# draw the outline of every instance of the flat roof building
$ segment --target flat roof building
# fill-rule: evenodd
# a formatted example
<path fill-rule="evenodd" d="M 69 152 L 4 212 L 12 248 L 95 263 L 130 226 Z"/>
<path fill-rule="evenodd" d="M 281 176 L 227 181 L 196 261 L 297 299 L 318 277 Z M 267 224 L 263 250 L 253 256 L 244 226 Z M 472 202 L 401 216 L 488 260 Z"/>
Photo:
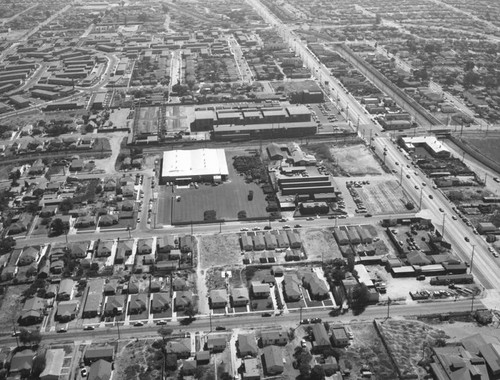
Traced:
<path fill-rule="evenodd" d="M 166 182 L 183 183 L 204 180 L 220 182 L 227 179 L 229 173 L 224 149 L 198 149 L 194 150 L 176 150 L 164 152 L 163 157 L 161 173 L 161 180 L 164 184 Z"/>

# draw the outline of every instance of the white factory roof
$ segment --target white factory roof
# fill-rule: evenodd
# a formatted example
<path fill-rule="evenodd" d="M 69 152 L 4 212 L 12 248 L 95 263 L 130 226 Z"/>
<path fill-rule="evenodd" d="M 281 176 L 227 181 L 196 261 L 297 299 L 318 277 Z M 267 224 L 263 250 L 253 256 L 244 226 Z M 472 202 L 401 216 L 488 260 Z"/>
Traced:
<path fill-rule="evenodd" d="M 413 137 L 404 137 L 403 140 L 406 145 L 410 144 L 414 145 L 425 144 L 433 151 L 436 153 L 449 152 L 449 150 L 445 147 L 443 145 L 435 136 L 417 136 Z"/>
<path fill-rule="evenodd" d="M 177 178 L 195 176 L 209 176 L 213 175 L 228 176 L 228 169 L 224 149 L 197 149 L 195 150 L 180 150 L 164 151 L 163 157 L 162 177 L 173 177 Z"/>

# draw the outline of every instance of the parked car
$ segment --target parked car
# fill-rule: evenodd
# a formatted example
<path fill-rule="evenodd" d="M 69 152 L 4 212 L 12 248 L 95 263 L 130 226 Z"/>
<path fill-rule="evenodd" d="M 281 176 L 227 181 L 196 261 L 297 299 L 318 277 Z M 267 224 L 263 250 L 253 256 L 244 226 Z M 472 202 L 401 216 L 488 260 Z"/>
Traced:
<path fill-rule="evenodd" d="M 86 368 L 82 368 L 81 371 L 81 375 L 82 377 L 86 377 L 88 374 L 88 372 Z"/>
<path fill-rule="evenodd" d="M 222 326 L 216 326 L 215 330 L 220 331 L 225 331 L 226 329 L 226 327 Z"/>
<path fill-rule="evenodd" d="M 144 323 L 139 321 L 137 322 L 135 322 L 133 326 L 137 327 L 141 327 L 144 326 Z"/>
<path fill-rule="evenodd" d="M 264 317 L 271 317 L 272 315 L 272 313 L 266 312 L 267 313 L 262 313 L 261 316 Z"/>
<path fill-rule="evenodd" d="M 311 323 L 311 320 L 309 319 L 302 319 L 300 322 L 300 324 L 307 324 Z"/>
<path fill-rule="evenodd" d="M 298 224 L 294 225 L 294 228 L 302 228 L 302 225 Z"/>
<path fill-rule="evenodd" d="M 468 237 L 464 237 L 464 239 L 466 242 L 470 242 L 470 239 Z"/>
<path fill-rule="evenodd" d="M 166 325 L 167 323 L 167 322 L 163 320 L 159 320 L 161 321 L 156 322 L 156 325 Z"/>
<path fill-rule="evenodd" d="M 88 326 L 85 326 L 83 330 L 90 331 L 88 330 L 92 331 L 90 330 L 95 330 L 95 326 L 90 325 L 86 325 Z"/>
<path fill-rule="evenodd" d="M 311 323 L 321 323 L 322 321 L 322 319 L 320 318 L 312 318 L 311 321 Z"/>

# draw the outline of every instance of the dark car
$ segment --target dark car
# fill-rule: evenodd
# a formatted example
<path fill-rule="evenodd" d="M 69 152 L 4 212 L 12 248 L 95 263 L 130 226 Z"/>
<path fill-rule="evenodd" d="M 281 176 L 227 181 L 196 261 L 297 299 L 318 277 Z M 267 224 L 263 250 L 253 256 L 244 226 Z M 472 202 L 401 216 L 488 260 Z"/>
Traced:
<path fill-rule="evenodd" d="M 309 319 L 302 319 L 300 322 L 300 324 L 307 324 L 311 323 L 311 320 Z"/>
<path fill-rule="evenodd" d="M 439 208 L 440 213 L 441 212 L 443 212 L 445 211 L 441 208 Z"/>
<path fill-rule="evenodd" d="M 161 320 L 157 322 L 156 321 L 156 325 L 167 325 L 167 322 L 162 320 Z"/>
<path fill-rule="evenodd" d="M 270 317 L 273 315 L 271 313 L 267 312 L 266 313 L 262 313 L 261 316 L 264 317 Z"/>
<path fill-rule="evenodd" d="M 298 224 L 294 225 L 294 228 L 302 228 L 302 225 Z"/>
<path fill-rule="evenodd" d="M 132 325 L 136 327 L 140 327 L 144 326 L 144 323 L 143 322 L 137 322 Z"/>
<path fill-rule="evenodd" d="M 262 229 L 266 230 L 270 230 L 273 228 L 270 226 L 264 226 L 264 228 Z"/>
<path fill-rule="evenodd" d="M 225 331 L 226 329 L 226 327 L 222 326 L 216 326 L 215 330 L 220 331 Z"/>
<path fill-rule="evenodd" d="M 464 237 L 464 239 L 466 242 L 470 242 L 470 239 L 468 237 Z"/>
<path fill-rule="evenodd" d="M 320 318 L 312 318 L 311 321 L 311 323 L 321 323 L 322 321 L 322 319 Z"/>
<path fill-rule="evenodd" d="M 366 216 L 364 217 L 372 217 L 372 214 L 368 213 L 364 215 Z"/>
<path fill-rule="evenodd" d="M 95 330 L 95 326 L 90 325 L 86 325 L 88 326 L 85 326 L 83 330 L 89 331 L 94 330 Z"/>

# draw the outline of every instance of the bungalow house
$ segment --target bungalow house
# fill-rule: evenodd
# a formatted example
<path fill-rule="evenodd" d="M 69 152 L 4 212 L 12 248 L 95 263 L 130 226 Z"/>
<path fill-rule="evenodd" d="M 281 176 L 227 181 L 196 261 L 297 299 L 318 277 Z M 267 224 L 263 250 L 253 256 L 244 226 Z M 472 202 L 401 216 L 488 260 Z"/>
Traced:
<path fill-rule="evenodd" d="M 115 179 L 113 178 L 109 178 L 105 180 L 103 186 L 104 191 L 116 191 L 116 188 L 117 184 Z"/>
<path fill-rule="evenodd" d="M 251 356 L 255 357 L 258 353 L 258 348 L 255 335 L 253 332 L 248 334 L 239 334 L 236 345 L 238 350 L 239 357 Z"/>
<path fill-rule="evenodd" d="M 112 364 L 105 360 L 101 359 L 91 364 L 90 369 L 88 375 L 88 380 L 108 380 L 111 378 L 112 370 Z"/>
<path fill-rule="evenodd" d="M 331 338 L 332 342 L 335 347 L 344 347 L 348 345 L 349 345 L 349 338 L 345 329 L 343 326 L 334 326 L 332 329 L 332 336 Z"/>
<path fill-rule="evenodd" d="M 135 276 L 131 276 L 127 285 L 127 289 L 126 290 L 128 294 L 138 294 L 139 292 L 139 282 L 138 280 Z"/>
<path fill-rule="evenodd" d="M 151 309 L 151 313 L 155 314 L 157 313 L 161 313 L 167 311 L 170 306 L 170 298 L 169 293 L 164 292 L 160 292 L 153 295 L 152 296 Z"/>
<path fill-rule="evenodd" d="M 16 378 L 16 375 L 22 372 L 30 372 L 32 367 L 34 358 L 35 358 L 36 352 L 30 349 L 26 349 L 28 350 L 19 351 L 14 354 L 11 359 L 10 363 L 9 374 L 12 378 Z"/>
<path fill-rule="evenodd" d="M 31 176 L 39 175 L 44 173 L 46 169 L 46 167 L 42 160 L 43 159 L 37 159 L 33 164 L 27 173 Z"/>
<path fill-rule="evenodd" d="M 323 280 L 319 278 L 316 272 L 308 272 L 303 276 L 303 281 L 304 287 L 308 289 L 311 299 L 320 300 L 325 299 L 329 297 L 329 289 L 327 284 Z"/>
<path fill-rule="evenodd" d="M 195 374 L 197 366 L 197 362 L 194 360 L 183 360 L 182 363 L 181 368 L 181 372 L 182 376 L 192 376 Z"/>
<path fill-rule="evenodd" d="M 251 284 L 252 290 L 252 294 L 254 298 L 268 298 L 270 295 L 270 288 L 269 284 L 265 284 L 258 282 L 252 282 Z"/>
<path fill-rule="evenodd" d="M 50 272 L 54 274 L 61 274 L 63 269 L 64 269 L 64 261 L 59 259 L 58 260 L 52 261 L 51 260 L 50 267 Z"/>
<path fill-rule="evenodd" d="M 82 171 L 84 166 L 84 164 L 83 160 L 75 158 L 74 158 L 71 163 L 69 169 L 71 171 Z"/>
<path fill-rule="evenodd" d="M 209 335 L 206 344 L 206 349 L 213 353 L 214 352 L 222 352 L 226 348 L 227 342 L 226 336 L 216 335 Z"/>
<path fill-rule="evenodd" d="M 232 306 L 235 307 L 247 306 L 249 302 L 249 293 L 248 288 L 244 287 L 242 288 L 231 288 L 231 296 Z"/>
<path fill-rule="evenodd" d="M 162 287 L 160 282 L 156 281 L 150 281 L 149 288 L 149 292 L 151 293 L 160 292 Z"/>
<path fill-rule="evenodd" d="M 16 266 L 12 265 L 5 266 L 2 270 L 0 278 L 2 281 L 6 281 L 10 280 L 14 278 L 18 269 Z"/>
<path fill-rule="evenodd" d="M 266 247 L 263 235 L 261 234 L 256 234 L 253 238 L 253 242 L 254 250 L 264 250 Z"/>
<path fill-rule="evenodd" d="M 189 338 L 185 338 L 187 339 L 183 339 L 174 341 L 171 340 L 167 342 L 166 346 L 166 350 L 167 354 L 176 354 L 177 358 L 182 359 L 186 359 L 190 357 L 191 355 L 191 339 Z"/>
<path fill-rule="evenodd" d="M 285 274 L 283 284 L 284 284 L 283 288 L 285 300 L 288 302 L 298 302 L 302 297 L 302 293 L 300 287 L 300 281 L 296 274 Z"/>
<path fill-rule="evenodd" d="M 76 318 L 78 311 L 80 303 L 78 300 L 74 300 L 70 301 L 64 301 L 58 302 L 57 307 L 57 311 L 55 316 L 55 320 L 61 323 L 65 323 L 70 321 Z"/>
<path fill-rule="evenodd" d="M 157 252 L 160 253 L 170 253 L 170 251 L 176 248 L 175 239 L 173 235 L 166 235 L 162 237 L 157 239 Z"/>
<path fill-rule="evenodd" d="M 57 349 L 48 349 L 45 354 L 45 367 L 39 376 L 40 380 L 57 380 L 61 375 L 65 356 L 64 349 L 61 348 Z"/>
<path fill-rule="evenodd" d="M 132 185 L 128 185 L 126 186 L 122 186 L 121 190 L 122 192 L 122 196 L 125 198 L 133 198 L 134 196 L 134 186 Z"/>
<path fill-rule="evenodd" d="M 266 232 L 264 236 L 265 243 L 267 251 L 268 250 L 274 250 L 277 246 L 277 242 L 276 237 L 275 235 L 270 233 L 271 232 Z"/>
<path fill-rule="evenodd" d="M 36 261 L 38 257 L 39 253 L 39 247 L 35 247 L 32 246 L 24 248 L 24 249 L 19 257 L 17 264 L 19 266 L 24 266 L 29 265 Z"/>
<path fill-rule="evenodd" d="M 119 220 L 118 215 L 114 214 L 113 215 L 107 214 L 106 215 L 102 215 L 99 219 L 98 225 L 101 227 L 109 227 L 115 225 L 117 225 Z"/>
<path fill-rule="evenodd" d="M 82 241 L 80 242 L 71 243 L 68 245 L 68 249 L 72 258 L 77 258 L 81 259 L 86 257 L 89 244 L 89 242 L 87 241 Z"/>
<path fill-rule="evenodd" d="M 252 251 L 253 249 L 253 243 L 252 238 L 245 233 L 243 233 L 240 237 L 241 242 L 241 246 L 242 250 L 247 251 Z"/>
<path fill-rule="evenodd" d="M 193 296 L 191 291 L 178 291 L 180 292 L 176 292 L 176 294 L 174 302 L 174 307 L 175 311 L 181 311 L 192 305 L 193 305 Z"/>
<path fill-rule="evenodd" d="M 91 346 L 86 349 L 84 356 L 84 362 L 87 366 L 91 364 L 100 360 L 103 360 L 107 362 L 112 363 L 114 359 L 114 350 L 113 346 L 108 345 L 104 346 Z"/>
<path fill-rule="evenodd" d="M 301 242 L 299 238 L 297 236 L 292 230 L 288 230 L 286 233 L 289 241 L 290 243 L 290 247 L 293 249 L 297 249 L 301 247 Z"/>
<path fill-rule="evenodd" d="M 166 275 L 173 272 L 177 270 L 179 264 L 178 260 L 169 260 L 167 261 L 163 261 L 159 262 L 154 265 L 154 272 L 156 276 Z"/>
<path fill-rule="evenodd" d="M 180 277 L 175 277 L 172 282 L 172 286 L 174 291 L 182 291 L 187 290 L 188 286 L 186 281 L 184 278 Z"/>
<path fill-rule="evenodd" d="M 105 296 L 114 295 L 116 294 L 117 288 L 117 283 L 115 282 L 109 282 L 104 285 L 103 293 Z"/>
<path fill-rule="evenodd" d="M 181 251 L 178 249 L 172 249 L 168 254 L 168 260 L 179 260 L 181 257 Z"/>
<path fill-rule="evenodd" d="M 57 296 L 57 300 L 59 301 L 63 301 L 70 300 L 73 290 L 74 285 L 74 281 L 73 280 L 69 278 L 65 278 L 60 282 L 59 289 Z"/>
<path fill-rule="evenodd" d="M 139 239 L 139 240 L 137 244 L 137 254 L 140 255 L 144 255 L 151 254 L 153 250 L 153 243 L 152 239 Z"/>
<path fill-rule="evenodd" d="M 49 205 L 51 206 L 46 206 L 41 209 L 39 213 L 39 216 L 42 218 L 49 218 L 53 217 L 56 213 L 58 208 L 57 205 Z"/>
<path fill-rule="evenodd" d="M 266 375 L 270 376 L 274 376 L 282 373 L 284 369 L 283 362 L 283 358 L 282 353 L 280 348 L 276 346 L 267 346 L 269 347 L 264 347 L 263 352 L 263 363 L 265 370 Z"/>
<path fill-rule="evenodd" d="M 212 309 L 223 308 L 225 308 L 227 304 L 227 293 L 226 289 L 215 289 L 210 291 L 210 305 Z"/>
<path fill-rule="evenodd" d="M 74 227 L 78 229 L 79 228 L 88 228 L 94 226 L 95 226 L 95 217 L 93 216 L 81 216 L 77 218 L 75 222 Z"/>
<path fill-rule="evenodd" d="M 318 353 L 331 348 L 329 337 L 324 325 L 321 323 L 316 323 L 318 324 L 314 324 L 312 328 L 312 332 L 314 340 L 314 348 L 313 346 L 314 351 Z"/>
<path fill-rule="evenodd" d="M 208 351 L 199 351 L 198 353 L 197 351 L 195 358 L 197 365 L 204 365 L 209 364 L 210 358 L 210 352 Z"/>
<path fill-rule="evenodd" d="M 282 330 L 267 330 L 261 332 L 261 338 L 262 346 L 277 345 L 283 346 L 287 344 L 288 342 L 288 337 L 286 332 Z"/>
<path fill-rule="evenodd" d="M 133 211 L 135 207 L 135 205 L 134 201 L 129 200 L 125 200 L 122 204 L 121 207 L 121 211 Z"/>
<path fill-rule="evenodd" d="M 100 241 L 97 250 L 95 254 L 95 257 L 107 257 L 111 256 L 112 252 L 112 248 L 114 244 L 114 241 Z"/>
<path fill-rule="evenodd" d="M 115 264 L 123 264 L 126 258 L 127 257 L 132 255 L 133 247 L 133 241 L 131 240 L 126 240 L 124 241 L 120 240 L 117 245 L 117 249 L 115 257 Z"/>
<path fill-rule="evenodd" d="M 130 298 L 128 312 L 129 315 L 138 314 L 140 314 L 147 310 L 148 306 L 148 298 L 147 294 L 142 293 L 140 294 L 135 294 L 130 296 Z"/>
<path fill-rule="evenodd" d="M 19 318 L 19 324 L 24 326 L 36 324 L 42 322 L 44 317 L 44 313 L 46 306 L 46 301 L 42 298 L 36 297 L 27 299 L 21 311 L 21 315 Z"/>
<path fill-rule="evenodd" d="M 259 366 L 260 366 L 260 362 L 258 359 L 254 358 L 250 358 L 248 359 L 244 359 L 243 362 L 245 371 L 242 374 L 242 379 L 245 380 L 260 380 L 261 376 Z"/>
<path fill-rule="evenodd" d="M 122 314 L 124 310 L 124 304 L 125 300 L 124 296 L 120 295 L 117 295 L 113 296 L 108 296 L 107 299 L 104 310 L 104 316 L 111 317 Z"/>
<path fill-rule="evenodd" d="M 276 236 L 277 240 L 278 247 L 281 248 L 289 248 L 290 246 L 288 239 L 288 237 L 285 231 L 280 231 L 278 235 Z"/>
<path fill-rule="evenodd" d="M 125 176 L 125 175 L 119 179 L 119 185 L 122 186 L 134 186 L 135 182 L 135 178 L 134 180 L 131 176 Z"/>
<path fill-rule="evenodd" d="M 46 290 L 45 294 L 45 298 L 55 298 L 58 292 L 58 285 L 56 284 L 50 284 Z"/>

